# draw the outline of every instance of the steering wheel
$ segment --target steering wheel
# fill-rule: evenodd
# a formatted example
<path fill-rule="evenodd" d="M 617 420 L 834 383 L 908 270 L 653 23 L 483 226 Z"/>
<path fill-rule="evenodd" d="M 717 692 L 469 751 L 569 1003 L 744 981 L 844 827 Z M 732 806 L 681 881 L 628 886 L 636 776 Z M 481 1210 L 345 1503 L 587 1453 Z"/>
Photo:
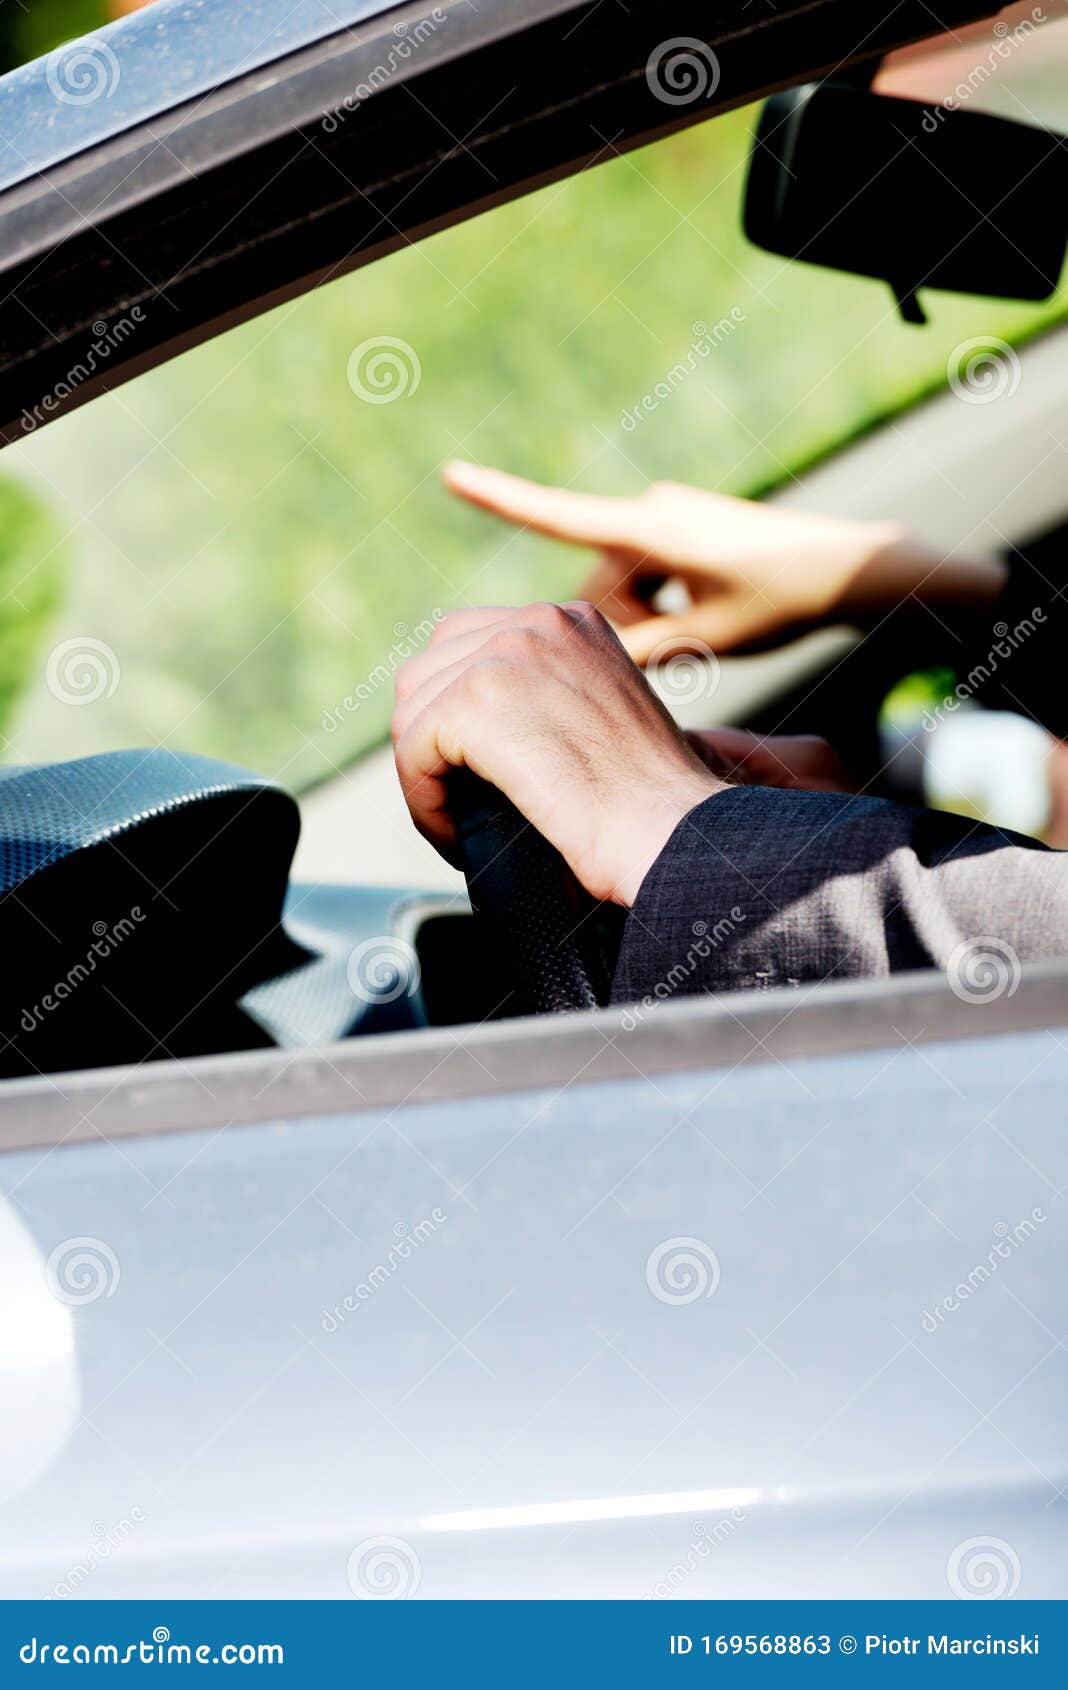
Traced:
<path fill-rule="evenodd" d="M 485 929 L 514 995 L 510 1010 L 520 1014 L 553 1013 L 598 1007 L 608 1002 L 610 978 L 600 942 L 596 901 L 582 888 L 561 855 L 498 790 L 466 769 L 450 776 L 450 809 L 456 824 L 460 854 L 472 907 Z"/>

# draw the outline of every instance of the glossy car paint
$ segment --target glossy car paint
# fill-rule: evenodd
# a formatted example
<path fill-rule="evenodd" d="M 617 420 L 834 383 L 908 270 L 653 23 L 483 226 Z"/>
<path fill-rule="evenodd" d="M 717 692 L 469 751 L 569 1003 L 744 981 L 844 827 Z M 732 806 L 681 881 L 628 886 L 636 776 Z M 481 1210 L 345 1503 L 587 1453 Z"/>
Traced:
<path fill-rule="evenodd" d="M 345 1566 L 354 1547 L 385 1534 L 420 1566 L 420 1595 L 878 1596 L 947 1594 L 947 1560 L 964 1540 L 990 1533 L 1012 1544 L 1021 1596 L 1054 1595 L 1066 1515 L 1064 1293 L 1068 1272 L 1063 1115 L 1068 1049 L 1061 1035 L 1034 1033 L 575 1087 L 305 1121 L 10 1154 L 2 1159 L 4 1259 L 31 1291 L 56 1245 L 89 1234 L 111 1254 L 92 1300 L 70 1308 L 66 1339 L 27 1326 L 0 1393 L 22 1434 L 3 1439 L 0 1594 L 16 1596 L 81 1595 L 350 1595 Z M 30 1236 L 38 1274 L 24 1271 Z"/>

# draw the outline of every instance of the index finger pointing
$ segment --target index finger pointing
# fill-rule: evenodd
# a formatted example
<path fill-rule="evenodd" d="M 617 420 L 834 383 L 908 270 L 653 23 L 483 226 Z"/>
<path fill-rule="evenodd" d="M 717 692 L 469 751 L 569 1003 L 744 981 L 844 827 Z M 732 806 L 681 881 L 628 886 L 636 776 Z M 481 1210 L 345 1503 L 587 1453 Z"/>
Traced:
<path fill-rule="evenodd" d="M 505 519 L 571 543 L 601 546 L 629 543 L 628 500 L 549 487 L 497 470 L 453 460 L 444 467 L 443 480 L 448 489 L 472 503 Z"/>

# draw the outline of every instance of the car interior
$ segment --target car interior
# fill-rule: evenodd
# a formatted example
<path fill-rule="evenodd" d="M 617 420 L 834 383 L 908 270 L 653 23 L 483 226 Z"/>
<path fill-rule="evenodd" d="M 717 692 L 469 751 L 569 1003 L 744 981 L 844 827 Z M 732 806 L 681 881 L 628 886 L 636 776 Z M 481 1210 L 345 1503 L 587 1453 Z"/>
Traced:
<path fill-rule="evenodd" d="M 453 608 L 572 599 L 594 556 L 453 497 L 441 470 L 464 459 L 556 489 L 624 498 L 666 481 L 834 518 L 900 523 L 938 555 L 1009 560 L 1048 614 L 992 661 L 990 624 L 907 601 L 878 625 L 794 627 L 778 645 L 665 657 L 647 678 L 683 728 L 825 735 L 862 791 L 966 813 L 1068 847 L 1068 779 L 1022 819 L 1000 732 L 1009 722 L 1039 735 L 1050 770 L 1068 758 L 1058 608 L 1068 590 L 1068 318 L 1063 291 L 1068 0 L 625 0 L 151 0 L 79 0 L 74 47 L 68 0 L 0 10 L 0 210 L 0 1014 L 0 1591 L 28 1636 L 125 1637 L 127 1605 L 102 1627 L 41 1601 L 122 1599 L 187 1638 L 175 1601 L 272 1600 L 279 1629 L 300 1598 L 661 1599 L 725 1602 L 932 1598 L 955 1634 L 999 1629 L 951 1599 L 1063 1593 L 1068 959 L 1033 962 L 982 1002 L 950 989 L 949 968 L 621 1004 L 610 1000 L 623 912 L 592 903 L 544 840 L 492 788 L 456 777 L 461 863 L 447 863 L 411 825 L 389 743 L 395 678 Z M 928 753 L 962 729 L 980 745 L 960 785 L 935 784 Z M 679 581 L 650 586 L 653 610 L 686 607 Z"/>
<path fill-rule="evenodd" d="M 453 450 L 518 455 L 498 430 L 530 420 L 533 401 L 503 328 L 478 372 L 485 393 L 465 392 L 463 231 L 448 231 L 329 285 L 331 324 L 355 343 L 399 274 L 389 337 L 405 395 L 387 410 L 360 401 L 361 374 L 322 363 L 307 298 L 294 298 L 148 370 L 129 388 L 89 381 L 65 414 L 9 431 L 4 461 L 26 496 L 52 503 L 61 533 L 40 543 L 27 590 L 45 592 L 49 557 L 60 543 L 73 555 L 47 673 L 31 672 L 8 727 L 0 820 L 0 912 L 9 952 L 26 960 L 4 986 L 0 1072 L 9 1077 L 268 1049 L 317 1048 L 365 1036 L 594 1009 L 607 1003 L 622 916 L 594 906 L 553 851 L 498 794 L 466 775 L 454 785 L 466 888 L 410 833 L 381 748 L 393 670 L 438 602 L 564 591 L 569 563 L 523 535 L 513 547 L 465 515 L 443 565 L 424 557 L 403 512 Z M 1068 584 L 1063 399 L 1068 343 L 1057 294 L 1068 226 L 1063 216 L 1068 19 L 1033 28 L 1015 7 L 1010 50 L 970 99 L 952 98 L 955 55 L 1009 39 L 984 23 L 772 97 L 603 166 L 642 204 L 658 193 L 656 153 L 676 148 L 665 183 L 690 193 L 679 224 L 704 216 L 698 248 L 723 263 L 706 315 L 728 325 L 689 394 L 647 424 L 578 431 L 580 402 L 604 420 L 635 380 L 588 393 L 581 377 L 542 421 L 538 464 L 618 487 L 705 449 L 679 443 L 707 423 L 712 480 L 803 508 L 901 517 L 941 544 L 1010 556 L 1059 591 Z M 677 700 L 681 721 L 825 735 L 865 789 L 922 802 L 921 790 L 886 778 L 887 703 L 913 678 L 957 674 L 967 634 L 906 605 L 862 642 L 848 628 L 801 636 L 784 650 L 723 659 L 716 685 Z M 792 388 L 780 293 L 742 363 L 732 364 L 731 301 L 748 297 L 736 264 L 743 250 L 765 290 L 800 288 L 828 366 L 837 358 L 836 300 L 870 313 L 872 346 L 850 365 L 854 389 L 822 415 L 820 389 Z M 975 706 L 1030 715 L 1059 738 L 1068 731 L 1056 630 L 1043 630 L 1008 684 L 994 677 L 976 691 Z M 946 355 L 981 321 L 996 320 L 1014 386 L 994 404 L 964 402 L 945 385 Z M 586 176 L 541 188 L 539 206 L 485 211 L 519 268 L 530 259 L 543 210 L 557 240 L 581 224 L 590 189 Z M 536 309 L 579 362 L 603 300 L 563 309 L 548 283 Z M 280 548 L 306 539 L 295 613 L 277 571 Z M 418 358 L 427 298 L 446 320 L 440 355 Z M 239 414 L 239 369 L 254 365 L 264 411 Z M 436 415 L 405 462 L 406 406 Z M 615 270 L 627 272 L 627 236 L 606 234 Z M 345 644 L 361 611 L 376 621 L 374 638 Z M 771 446 L 754 428 L 776 408 L 784 414 Z M 723 125 L 723 153 L 702 153 L 702 134 Z M 400 565 L 419 552 L 421 575 L 413 592 Z M 326 510 L 321 529 L 301 509 L 309 493 Z M 238 582 L 261 592 L 254 615 L 238 599 Z M 452 565 L 460 545 L 474 554 L 459 581 Z M 175 601 L 194 595 L 197 613 L 171 617 Z M 316 384 L 332 395 L 317 424 Z M 373 485 L 388 451 L 389 484 Z"/>

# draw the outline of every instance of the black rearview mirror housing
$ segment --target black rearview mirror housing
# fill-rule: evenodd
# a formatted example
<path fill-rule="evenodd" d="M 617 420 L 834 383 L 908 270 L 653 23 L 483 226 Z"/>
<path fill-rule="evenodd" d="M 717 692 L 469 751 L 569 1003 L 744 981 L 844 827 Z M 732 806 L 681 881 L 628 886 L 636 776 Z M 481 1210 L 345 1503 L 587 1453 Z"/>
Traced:
<path fill-rule="evenodd" d="M 786 257 L 888 281 L 909 321 L 924 321 L 915 293 L 925 287 L 1030 300 L 1046 299 L 1058 286 L 1068 232 L 1068 156 L 1058 136 L 1038 128 L 978 112 L 880 95 L 847 83 L 811 84 L 775 95 L 765 102 L 752 148 L 744 214 L 745 232 L 756 245 Z"/>

